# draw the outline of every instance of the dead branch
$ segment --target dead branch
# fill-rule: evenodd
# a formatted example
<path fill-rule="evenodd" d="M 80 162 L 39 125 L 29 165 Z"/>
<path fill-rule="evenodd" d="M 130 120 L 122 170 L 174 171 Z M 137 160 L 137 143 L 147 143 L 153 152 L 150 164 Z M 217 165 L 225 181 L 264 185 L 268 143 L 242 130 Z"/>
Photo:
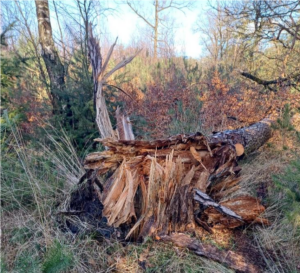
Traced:
<path fill-rule="evenodd" d="M 273 80 L 268 80 L 270 81 L 264 80 L 263 80 L 249 73 L 242 71 L 241 70 L 240 74 L 245 77 L 261 85 L 262 85 L 272 91 L 277 91 L 269 86 L 272 85 L 277 85 L 275 84 L 283 85 L 284 82 L 285 84 L 285 86 L 294 86 L 293 80 L 299 81 L 300 79 L 300 74 L 298 73 L 285 78 L 280 78 Z"/>

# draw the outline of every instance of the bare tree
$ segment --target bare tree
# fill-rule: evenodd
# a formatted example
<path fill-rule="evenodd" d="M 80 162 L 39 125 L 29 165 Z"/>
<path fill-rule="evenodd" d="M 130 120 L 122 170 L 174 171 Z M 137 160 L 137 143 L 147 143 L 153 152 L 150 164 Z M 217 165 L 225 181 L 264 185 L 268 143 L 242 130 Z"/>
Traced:
<path fill-rule="evenodd" d="M 216 70 L 222 61 L 226 65 L 230 63 L 231 64 L 236 60 L 235 55 L 233 59 L 231 53 L 230 60 L 228 58 L 230 46 L 233 42 L 234 38 L 231 34 L 230 30 L 227 26 L 228 24 L 222 14 L 219 8 L 213 10 L 209 10 L 201 13 L 201 15 L 199 16 L 195 30 L 201 33 L 201 39 L 203 44 L 205 48 L 209 54 L 212 60 L 212 64 Z"/>
<path fill-rule="evenodd" d="M 160 34 L 159 29 L 163 26 L 165 25 L 166 17 L 164 19 L 163 15 L 166 11 L 167 10 L 172 9 L 176 9 L 182 11 L 186 8 L 187 8 L 192 4 L 189 2 L 182 2 L 170 0 L 166 0 L 162 1 L 158 0 L 154 0 L 153 3 L 154 14 L 154 18 L 150 18 L 145 14 L 147 13 L 144 7 L 142 6 L 138 7 L 136 3 L 133 2 L 135 1 L 127 1 L 128 6 L 130 7 L 132 11 L 150 27 L 153 33 L 152 35 L 153 43 L 154 60 L 156 60 L 158 55 L 158 44 L 161 40 L 159 38 Z"/>
<path fill-rule="evenodd" d="M 299 18 L 300 6 L 300 0 L 295 0 L 249 0 L 245 1 L 239 1 L 225 2 L 222 7 L 222 11 L 231 21 L 232 31 L 237 33 L 246 40 L 264 43 L 271 43 L 278 51 L 277 57 L 273 55 L 269 56 L 264 54 L 264 56 L 270 59 L 276 59 L 281 62 L 280 69 L 280 77 L 270 80 L 263 80 L 247 72 L 241 71 L 241 75 L 248 78 L 273 90 L 270 86 L 274 84 L 278 84 L 282 86 L 292 86 L 296 87 L 300 80 L 299 73 L 296 72 L 299 70 L 300 52 L 299 44 L 300 38 L 300 22 Z M 257 53 L 262 53 L 258 51 Z"/>

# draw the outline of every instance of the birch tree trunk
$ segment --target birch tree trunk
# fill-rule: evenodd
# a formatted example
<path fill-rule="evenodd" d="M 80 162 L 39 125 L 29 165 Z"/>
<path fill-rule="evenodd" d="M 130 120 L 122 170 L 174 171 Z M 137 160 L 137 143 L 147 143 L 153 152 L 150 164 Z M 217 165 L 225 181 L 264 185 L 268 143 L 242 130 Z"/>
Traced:
<path fill-rule="evenodd" d="M 62 112 L 62 109 L 60 103 L 60 92 L 64 90 L 65 86 L 64 75 L 65 77 L 64 67 L 60 59 L 56 49 L 54 43 L 52 35 L 52 25 L 51 27 L 49 8 L 48 0 L 35 0 L 37 17 L 38 22 L 39 40 L 42 49 L 41 54 L 46 66 L 47 71 L 50 81 L 50 88 L 51 100 L 53 107 L 53 113 L 58 114 Z"/>

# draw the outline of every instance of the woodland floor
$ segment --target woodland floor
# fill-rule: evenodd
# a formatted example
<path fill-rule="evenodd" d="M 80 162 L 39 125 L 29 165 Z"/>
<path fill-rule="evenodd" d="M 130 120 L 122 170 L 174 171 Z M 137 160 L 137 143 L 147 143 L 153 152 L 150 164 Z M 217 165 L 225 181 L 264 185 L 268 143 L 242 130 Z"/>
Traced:
<path fill-rule="evenodd" d="M 65 200 L 66 196 L 64 192 L 55 203 L 49 203 L 44 209 L 49 210 L 47 222 L 40 220 L 36 211 L 26 207 L 15 210 L 4 210 L 1 217 L 2 234 L 1 255 L 1 272 L 173 272 L 235 272 L 222 265 L 205 258 L 198 256 L 187 250 L 176 247 L 171 244 L 153 240 L 149 238 L 144 244 L 130 243 L 123 243 L 112 239 L 100 238 L 97 234 L 83 233 L 79 236 L 62 230 L 56 220 L 57 211 L 59 203 Z M 281 135 L 277 132 L 273 138 L 260 150 L 242 159 L 240 163 L 243 169 L 243 183 L 242 190 L 258 197 L 267 208 L 264 216 L 272 222 L 271 226 L 248 226 L 229 231 L 215 232 L 211 234 L 201 231 L 195 235 L 204 242 L 209 243 L 222 250 L 232 250 L 247 258 L 247 260 L 260 268 L 261 272 L 300 272 L 300 235 L 294 233 L 295 227 L 284 218 L 280 209 L 280 197 L 275 192 L 272 178 L 274 174 L 283 172 L 289 162 L 295 158 L 296 152 L 300 153 L 300 148 L 295 141 L 294 137 L 286 137 L 285 146 L 283 150 Z"/>

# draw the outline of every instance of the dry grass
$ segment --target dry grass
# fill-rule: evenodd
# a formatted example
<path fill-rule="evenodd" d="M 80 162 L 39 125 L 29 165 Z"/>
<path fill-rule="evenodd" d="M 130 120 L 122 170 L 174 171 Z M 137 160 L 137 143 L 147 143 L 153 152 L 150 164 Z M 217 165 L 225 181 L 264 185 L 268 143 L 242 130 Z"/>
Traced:
<path fill-rule="evenodd" d="M 242 168 L 242 188 L 244 192 L 250 192 L 260 198 L 267 208 L 263 216 L 271 220 L 271 226 L 256 226 L 251 234 L 253 238 L 253 245 L 258 248 L 267 266 L 267 272 L 299 272 L 300 248 L 300 236 L 297 232 L 297 228 L 294 224 L 287 220 L 283 214 L 281 207 L 281 198 L 279 193 L 275 191 L 275 187 L 273 181 L 273 175 L 282 173 L 285 170 L 288 163 L 295 159 L 297 154 L 300 155 L 300 150 L 299 143 L 296 139 L 294 132 L 286 134 L 284 144 L 281 133 L 276 131 L 272 139 L 260 151 L 253 155 L 251 155 L 241 164 Z"/>

